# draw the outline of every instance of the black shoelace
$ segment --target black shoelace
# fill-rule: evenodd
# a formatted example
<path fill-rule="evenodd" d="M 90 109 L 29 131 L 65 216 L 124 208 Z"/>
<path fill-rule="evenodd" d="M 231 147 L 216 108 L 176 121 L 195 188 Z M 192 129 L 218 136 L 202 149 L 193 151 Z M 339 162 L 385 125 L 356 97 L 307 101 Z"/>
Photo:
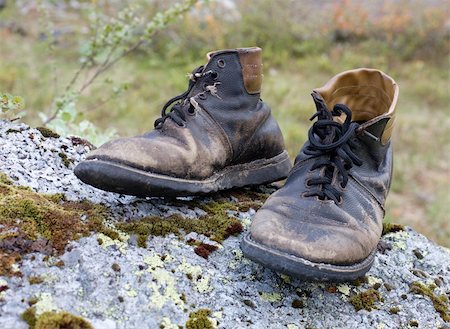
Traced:
<path fill-rule="evenodd" d="M 351 122 L 352 114 L 349 108 L 342 104 L 336 104 L 331 112 L 324 107 L 318 108 L 317 112 L 310 119 L 318 118 L 309 131 L 308 136 L 310 145 L 304 151 L 305 154 L 315 158 L 315 160 L 311 168 L 312 171 L 318 171 L 318 176 L 308 179 L 305 183 L 308 189 L 304 196 L 307 197 L 316 196 L 322 200 L 333 200 L 336 204 L 341 201 L 342 189 L 333 185 L 333 177 L 337 176 L 337 181 L 340 181 L 341 188 L 345 188 L 348 182 L 349 176 L 348 172 L 354 165 L 358 166 L 362 165 L 362 160 L 351 150 L 356 146 L 354 141 L 352 140 L 359 125 L 357 122 Z M 333 116 L 339 116 L 343 113 L 347 115 L 343 124 L 333 121 Z"/>
<path fill-rule="evenodd" d="M 189 76 L 189 80 L 188 89 L 183 93 L 170 99 L 163 107 L 161 111 L 161 117 L 155 120 L 154 127 L 158 129 L 162 127 L 163 124 L 167 118 L 171 118 L 174 122 L 180 126 L 184 126 L 184 122 L 186 121 L 186 114 L 182 107 L 184 102 L 187 98 L 189 94 L 199 79 L 207 75 L 213 76 L 213 78 L 217 77 L 217 73 L 211 70 L 202 73 L 204 67 L 203 65 L 193 70 Z M 168 113 L 167 109 L 175 102 L 177 102 L 172 107 Z M 191 105 L 188 110 L 189 111 L 193 110 Z"/>

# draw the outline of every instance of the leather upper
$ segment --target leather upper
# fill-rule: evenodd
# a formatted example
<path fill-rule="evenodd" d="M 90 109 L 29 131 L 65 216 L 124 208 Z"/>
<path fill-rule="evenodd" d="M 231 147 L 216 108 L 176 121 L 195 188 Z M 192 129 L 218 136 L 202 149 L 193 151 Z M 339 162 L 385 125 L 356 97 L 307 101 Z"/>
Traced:
<path fill-rule="evenodd" d="M 381 235 L 385 201 L 389 190 L 392 176 L 392 146 L 389 140 L 382 141 L 388 123 L 393 116 L 398 89 L 392 79 L 379 71 L 367 69 L 359 69 L 340 74 L 341 84 L 334 84 L 338 78 L 333 78 L 324 87 L 316 89 L 313 94 L 315 101 L 332 107 L 338 102 L 345 102 L 352 112 L 352 117 L 361 124 L 352 138 L 352 150 L 363 163 L 359 166 L 355 165 L 348 171 L 349 179 L 346 186 L 342 188 L 339 173 L 335 171 L 332 185 L 342 193 L 339 202 L 308 195 L 308 180 L 316 174 L 319 169 L 313 170 L 313 163 L 318 160 L 305 152 L 310 142 L 306 142 L 296 158 L 294 166 L 283 188 L 275 192 L 257 213 L 251 227 L 251 235 L 253 240 L 268 247 L 315 262 L 340 265 L 357 263 L 365 259 L 376 247 Z M 381 90 L 385 83 L 392 88 L 389 98 L 378 98 L 372 95 L 390 94 Z M 358 94 L 355 90 L 364 90 L 364 95 Z M 343 92 L 350 89 L 354 90 L 350 93 Z M 360 79 L 359 74 L 365 77 Z"/>
<path fill-rule="evenodd" d="M 204 179 L 228 165 L 274 157 L 284 151 L 284 141 L 280 130 L 267 105 L 260 99 L 261 71 L 261 48 L 244 48 L 240 49 L 219 51 L 208 54 L 209 61 L 204 67 L 201 75 L 181 105 L 181 110 L 185 115 L 185 122 L 181 127 L 168 117 L 160 127 L 143 135 L 129 138 L 123 138 L 106 143 L 89 154 L 87 159 L 101 159 L 119 163 L 154 173 L 192 179 Z"/>

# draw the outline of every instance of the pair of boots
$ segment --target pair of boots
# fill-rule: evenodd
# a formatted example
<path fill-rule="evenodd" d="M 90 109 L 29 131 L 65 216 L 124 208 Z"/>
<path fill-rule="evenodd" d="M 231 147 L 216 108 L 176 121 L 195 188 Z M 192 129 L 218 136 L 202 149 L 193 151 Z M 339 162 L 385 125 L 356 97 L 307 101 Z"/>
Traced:
<path fill-rule="evenodd" d="M 208 63 L 195 69 L 191 74 L 187 91 L 165 103 L 160 117 L 155 122 L 155 129 L 140 136 L 111 141 L 90 153 L 75 169 L 75 173 L 82 181 L 104 190 L 140 196 L 182 196 L 214 192 L 220 190 L 267 183 L 287 178 L 285 185 L 273 194 L 256 214 L 249 233 L 242 241 L 241 248 L 247 257 L 277 271 L 306 279 L 340 281 L 351 280 L 361 276 L 370 269 L 381 234 L 385 200 L 390 186 L 392 173 L 392 149 L 390 141 L 399 89 L 392 78 L 375 69 L 358 69 L 344 72 L 334 77 L 322 87 L 314 90 L 312 94 L 317 110 L 310 120 L 316 119 L 309 131 L 308 140 L 298 154 L 293 167 L 286 152 L 281 131 L 267 104 L 260 99 L 262 76 L 261 49 L 255 47 L 212 52 L 208 54 Z"/>

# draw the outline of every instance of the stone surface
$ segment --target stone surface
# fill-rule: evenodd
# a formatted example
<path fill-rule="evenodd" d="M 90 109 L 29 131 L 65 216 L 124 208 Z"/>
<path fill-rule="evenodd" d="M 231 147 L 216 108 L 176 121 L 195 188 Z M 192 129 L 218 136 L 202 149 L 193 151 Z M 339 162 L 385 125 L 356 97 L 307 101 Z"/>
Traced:
<path fill-rule="evenodd" d="M 436 295 L 450 295 L 450 250 L 436 245 L 423 236 L 408 228 L 404 231 L 388 234 L 383 237 L 374 265 L 363 283 L 330 284 L 310 283 L 275 273 L 243 258 L 239 245 L 241 236 L 227 238 L 219 249 L 205 259 L 195 254 L 192 246 L 185 242 L 190 238 L 208 240 L 193 233 L 183 238 L 173 236 L 149 237 L 146 249 L 125 241 L 121 242 L 96 233 L 71 243 L 69 249 L 60 258 L 65 264 L 61 267 L 50 265 L 58 260 L 38 254 L 27 255 L 19 265 L 24 277 L 0 277 L 0 296 L 0 329 L 20 329 L 29 327 L 19 316 L 28 306 L 28 300 L 35 298 L 37 313 L 62 310 L 84 317 L 97 329 L 146 328 L 178 328 L 184 326 L 191 312 L 205 308 L 211 310 L 210 321 L 218 328 L 406 328 L 417 325 L 421 328 L 450 328 L 449 323 L 445 323 L 429 298 L 410 291 L 410 285 L 417 281 L 436 286 L 433 291 Z M 141 199 L 104 192 L 79 182 L 72 173 L 73 165 L 82 159 L 88 150 L 87 146 L 74 144 L 70 138 L 44 138 L 39 131 L 23 125 L 0 121 L 0 172 L 5 173 L 19 185 L 28 186 L 41 193 L 63 193 L 71 200 L 88 200 L 108 206 L 112 213 L 111 222 L 154 214 L 163 217 L 176 213 L 195 218 L 205 214 L 200 211 L 183 205 L 184 198 L 173 202 L 162 199 Z M 356 311 L 350 300 L 354 295 L 376 287 L 383 301 L 375 301 L 376 309 Z M 254 208 L 244 212 L 233 213 L 247 228 L 255 212 Z M 44 279 L 42 283 L 31 285 L 26 278 L 31 276 L 39 276 Z M 72 163 L 67 168 L 59 152 L 64 152 Z M 98 242 L 98 237 L 104 241 L 101 246 Z M 393 314 L 393 308 L 398 308 L 397 314 Z"/>

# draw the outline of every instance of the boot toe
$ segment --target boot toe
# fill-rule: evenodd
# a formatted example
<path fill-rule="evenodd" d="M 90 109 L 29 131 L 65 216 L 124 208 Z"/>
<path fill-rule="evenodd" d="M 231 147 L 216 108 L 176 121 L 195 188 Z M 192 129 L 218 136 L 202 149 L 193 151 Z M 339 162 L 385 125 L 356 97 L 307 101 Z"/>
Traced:
<path fill-rule="evenodd" d="M 348 219 L 340 221 L 335 218 L 331 219 L 326 216 L 331 212 L 322 210 L 322 216 L 313 205 L 299 208 L 298 204 L 291 204 L 274 199 L 268 201 L 266 205 L 257 212 L 251 226 L 250 234 L 253 240 L 267 248 L 298 257 L 316 263 L 322 263 L 339 265 L 354 264 L 366 259 L 376 247 L 378 239 L 377 233 L 368 231 L 362 231 Z M 329 203 L 324 206 L 333 207 Z"/>

